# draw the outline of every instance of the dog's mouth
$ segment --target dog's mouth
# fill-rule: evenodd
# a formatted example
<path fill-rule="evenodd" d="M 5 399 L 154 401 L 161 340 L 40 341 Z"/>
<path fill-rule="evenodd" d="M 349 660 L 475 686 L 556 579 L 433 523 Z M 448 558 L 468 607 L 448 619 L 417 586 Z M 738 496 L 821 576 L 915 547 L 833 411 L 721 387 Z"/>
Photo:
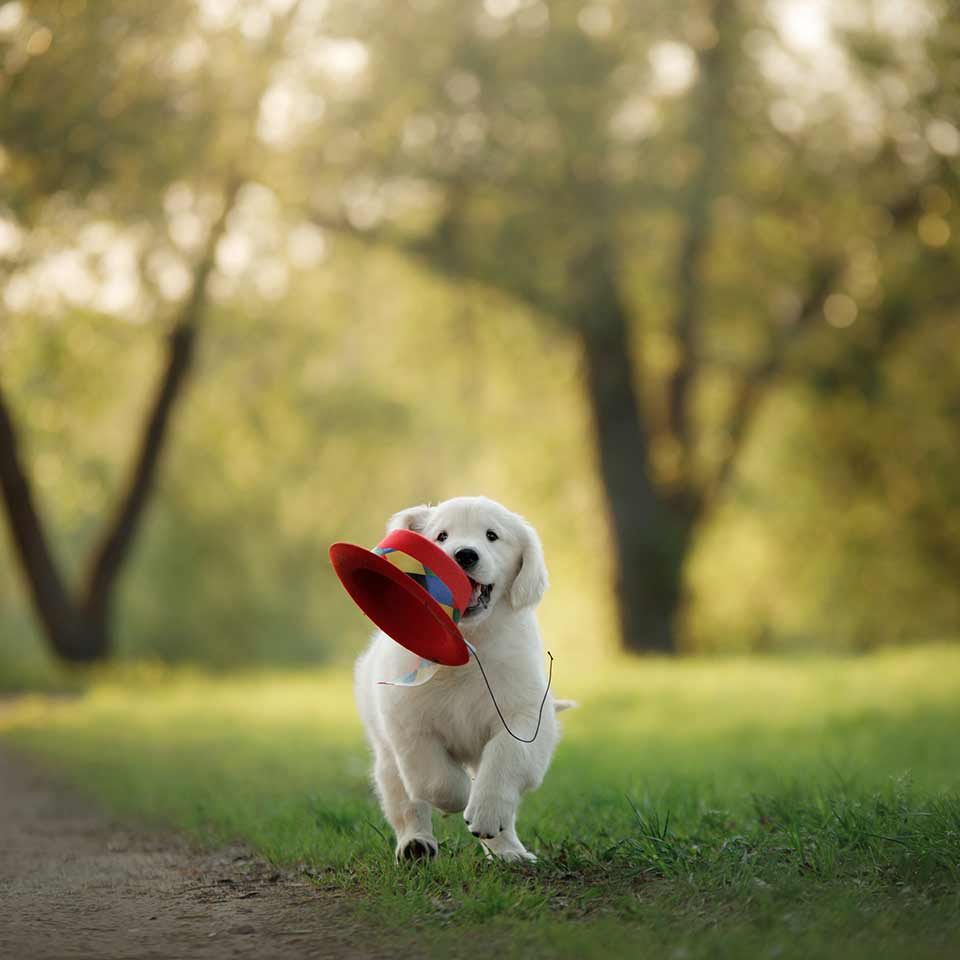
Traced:
<path fill-rule="evenodd" d="M 464 616 L 468 617 L 486 609 L 489 605 L 494 584 L 482 584 L 469 577 L 472 589 L 472 593 L 469 603 L 464 612 Z"/>

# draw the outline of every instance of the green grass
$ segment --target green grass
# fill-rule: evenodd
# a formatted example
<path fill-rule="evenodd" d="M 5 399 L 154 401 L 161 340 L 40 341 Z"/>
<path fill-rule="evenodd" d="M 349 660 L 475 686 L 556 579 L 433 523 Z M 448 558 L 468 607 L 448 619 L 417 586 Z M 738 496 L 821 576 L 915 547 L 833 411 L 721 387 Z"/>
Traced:
<path fill-rule="evenodd" d="M 368 787 L 366 756 L 345 672 L 212 678 L 197 674 L 143 670 L 107 675 L 76 699 L 32 697 L 0 705 L 0 733 L 41 756 L 118 810 L 186 828 L 209 843 L 244 839 L 277 863 L 301 865 L 320 885 L 347 889 L 375 927 L 418 927 L 435 955 L 569 956 L 770 957 L 952 957 L 960 953 L 960 648 L 936 647 L 851 659 L 645 661 L 613 664 L 591 675 L 570 676 L 557 663 L 557 694 L 579 698 L 581 709 L 563 715 L 565 736 L 544 786 L 524 802 L 518 832 L 542 859 L 531 869 L 486 863 L 458 817 L 437 820 L 443 856 L 430 865 L 394 865 L 391 839 Z"/>

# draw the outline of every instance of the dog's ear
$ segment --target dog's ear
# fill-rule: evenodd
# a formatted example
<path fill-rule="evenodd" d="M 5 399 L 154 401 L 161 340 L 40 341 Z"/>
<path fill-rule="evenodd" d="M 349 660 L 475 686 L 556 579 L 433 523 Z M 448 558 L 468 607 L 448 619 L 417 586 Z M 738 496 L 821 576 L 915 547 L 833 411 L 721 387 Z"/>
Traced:
<path fill-rule="evenodd" d="M 523 520 L 520 527 L 520 541 L 522 549 L 521 564 L 510 590 L 510 600 L 513 607 L 517 609 L 538 604 L 548 586 L 548 575 L 545 564 L 542 546 L 536 531 Z"/>
<path fill-rule="evenodd" d="M 387 527 L 388 533 L 398 530 L 409 530 L 420 533 L 424 528 L 434 508 L 428 505 L 419 505 L 402 510 L 392 516 L 388 522 Z"/>

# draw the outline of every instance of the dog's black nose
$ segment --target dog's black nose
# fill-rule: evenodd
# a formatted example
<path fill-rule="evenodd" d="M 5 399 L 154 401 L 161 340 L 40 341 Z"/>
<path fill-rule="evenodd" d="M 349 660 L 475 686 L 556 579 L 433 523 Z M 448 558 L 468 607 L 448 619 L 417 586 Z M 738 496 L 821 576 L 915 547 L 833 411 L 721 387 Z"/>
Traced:
<path fill-rule="evenodd" d="M 454 557 L 457 562 L 464 570 L 468 570 L 474 567 L 479 560 L 479 556 L 477 552 L 470 548 L 461 548 L 455 552 Z"/>

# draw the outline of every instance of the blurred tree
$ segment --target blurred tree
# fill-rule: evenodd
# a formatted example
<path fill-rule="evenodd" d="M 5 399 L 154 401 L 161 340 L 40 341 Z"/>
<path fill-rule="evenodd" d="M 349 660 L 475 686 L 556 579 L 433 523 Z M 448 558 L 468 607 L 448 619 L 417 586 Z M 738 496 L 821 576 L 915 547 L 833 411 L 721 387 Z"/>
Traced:
<path fill-rule="evenodd" d="M 0 112 L 0 144 L 11 173 L 0 199 L 14 219 L 8 229 L 19 235 L 41 228 L 47 205 L 71 208 L 124 223 L 155 214 L 167 187 L 183 176 L 207 182 L 213 190 L 213 215 L 184 297 L 167 336 L 167 353 L 126 484 L 95 548 L 78 596 L 73 596 L 53 555 L 22 454 L 10 406 L 0 386 L 0 483 L 9 527 L 36 612 L 54 652 L 63 659 L 80 662 L 102 659 L 111 653 L 110 610 L 117 579 L 129 555 L 153 486 L 174 410 L 192 366 L 197 335 L 206 308 L 208 279 L 243 177 L 236 172 L 249 157 L 258 107 L 273 63 L 296 11 L 295 5 L 276 18 L 243 83 L 232 85 L 241 113 L 227 125 L 212 123 L 220 102 L 214 81 L 219 62 L 207 71 L 205 96 L 198 96 L 197 76 L 185 77 L 180 64 L 198 53 L 184 52 L 185 26 L 198 18 L 193 3 L 129 4 L 122 11 L 82 3 L 7 4 L 3 56 L 3 108 Z M 3 260 L 5 271 L 24 270 L 31 251 L 38 261 L 51 253 L 46 245 L 20 242 L 20 255 Z M 167 143 L 158 146 L 154 132 L 163 124 Z"/>
<path fill-rule="evenodd" d="M 123 474 L 143 384 L 169 373 L 170 322 L 187 313 L 230 169 L 244 181 L 215 250 L 197 382 L 163 471 L 163 488 L 115 606 L 126 652 L 220 663 L 313 659 L 319 648 L 351 647 L 357 626 L 322 575 L 325 541 L 346 535 L 372 543 L 380 518 L 402 502 L 480 489 L 536 512 L 559 585 L 543 612 L 574 653 L 585 635 L 611 637 L 607 570 L 617 578 L 622 645 L 634 650 L 729 644 L 866 643 L 902 637 L 908 589 L 923 598 L 924 632 L 955 616 L 942 580 L 956 553 L 950 480 L 960 466 L 944 441 L 956 419 L 947 360 L 957 276 L 958 36 L 956 11 L 941 1 L 686 0 L 669 5 L 606 0 L 302 0 L 174 0 L 168 3 L 0 2 L 0 260 L 6 473 L 35 529 L 21 529 L 42 571 L 60 561 L 58 597 L 79 608 L 64 583 L 92 583 L 89 556 L 120 489 L 145 489 Z M 15 635 L 27 616 L 0 575 L 1 636 Z M 115 580 L 115 547 L 99 550 L 102 583 Z M 910 558 L 900 579 L 879 555 Z M 330 248 L 323 226 L 349 239 Z M 607 504 L 610 537 L 595 517 Z"/>
<path fill-rule="evenodd" d="M 79 596 L 74 600 L 54 559 L 23 460 L 12 416 L 0 384 L 0 482 L 9 526 L 36 612 L 54 652 L 65 660 L 83 662 L 104 659 L 111 651 L 109 621 L 110 605 L 117 579 L 128 556 L 154 483 L 175 404 L 180 396 L 192 363 L 198 326 L 205 308 L 207 281 L 213 262 L 213 258 L 236 188 L 231 185 L 221 213 L 210 232 L 205 252 L 196 266 L 190 292 L 169 333 L 167 360 L 139 442 L 139 448 L 125 489 L 92 556 L 89 571 Z"/>
<path fill-rule="evenodd" d="M 792 11 L 741 0 L 701 0 L 664 8 L 613 1 L 552 3 L 512 0 L 444 6 L 412 0 L 385 13 L 376 2 L 336 8 L 334 25 L 366 44 L 370 61 L 362 80 L 340 95 L 314 149 L 326 168 L 347 171 L 314 190 L 317 223 L 368 242 L 389 244 L 456 282 L 488 285 L 525 304 L 579 346 L 613 538 L 621 639 L 626 650 L 672 651 L 677 645 L 687 558 L 731 480 L 763 396 L 806 356 L 800 344 L 827 319 L 857 307 L 844 287 L 869 217 L 882 217 L 894 245 L 902 235 L 923 254 L 916 232 L 923 190 L 950 176 L 943 163 L 908 162 L 883 121 L 865 135 L 849 119 L 859 96 L 825 86 L 803 104 L 783 64 L 799 73 L 775 17 Z M 824 33 L 824 49 L 848 71 L 860 48 L 874 54 L 877 45 L 848 38 L 846 51 Z M 843 365 L 843 350 L 834 338 L 820 362 Z M 918 114 L 929 91 L 902 84 Z"/>

